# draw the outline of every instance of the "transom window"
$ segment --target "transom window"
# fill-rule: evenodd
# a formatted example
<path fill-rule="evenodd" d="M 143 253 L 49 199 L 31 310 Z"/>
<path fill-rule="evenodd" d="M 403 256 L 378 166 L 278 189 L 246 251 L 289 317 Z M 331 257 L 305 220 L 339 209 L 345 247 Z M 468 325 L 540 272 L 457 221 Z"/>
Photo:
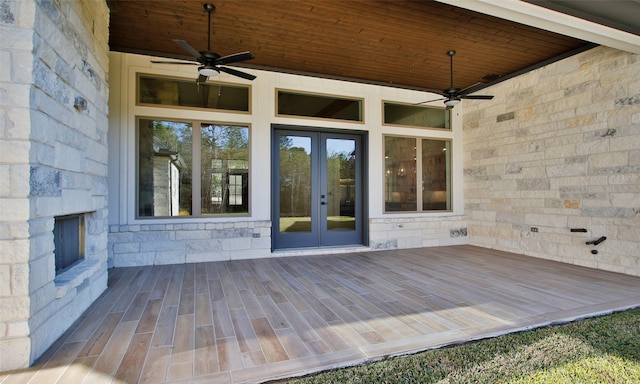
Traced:
<path fill-rule="evenodd" d="M 299 116 L 317 118 L 333 119 L 363 122 L 363 103 L 362 99 L 358 99 L 329 95 L 312 94 L 282 90 L 277 90 L 277 114 L 287 116 Z"/>
<path fill-rule="evenodd" d="M 245 126 L 189 121 L 174 121 L 140 118 L 138 121 L 137 204 L 138 217 L 155 217 L 194 216 L 221 214 L 249 214 L 249 127 Z"/>
<path fill-rule="evenodd" d="M 388 125 L 394 125 L 427 128 L 434 128 L 451 129 L 450 124 L 450 111 L 444 108 L 421 105 L 414 105 L 386 102 L 384 102 L 383 112 L 384 116 L 384 123 Z"/>
<path fill-rule="evenodd" d="M 385 184 L 384 188 L 385 204 L 385 212 L 414 212 L 437 211 L 451 211 L 451 142 L 447 140 L 392 136 L 384 136 L 385 168 Z"/>
<path fill-rule="evenodd" d="M 225 111 L 250 112 L 250 86 L 209 81 L 203 84 L 197 84 L 194 80 L 190 80 L 155 77 L 147 75 L 138 75 L 138 95 L 137 104 L 143 104 L 198 108 L 204 108 Z"/>

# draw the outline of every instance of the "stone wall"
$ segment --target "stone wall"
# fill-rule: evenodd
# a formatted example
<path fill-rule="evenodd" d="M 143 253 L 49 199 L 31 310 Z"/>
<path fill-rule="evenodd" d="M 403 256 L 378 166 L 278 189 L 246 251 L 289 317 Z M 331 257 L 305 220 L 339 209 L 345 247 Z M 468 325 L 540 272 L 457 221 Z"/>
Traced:
<path fill-rule="evenodd" d="M 150 265 L 175 264 L 265 257 L 270 255 L 271 249 L 271 221 L 210 222 L 196 223 L 156 224 L 140 225 L 111 225 L 109 229 L 109 261 L 111 267 L 120 267 Z"/>
<path fill-rule="evenodd" d="M 463 126 L 465 152 L 464 165 L 465 208 L 469 219 L 469 235 L 471 244 L 640 276 L 640 56 L 604 47 L 597 48 L 549 65 L 486 89 L 482 93 L 497 95 L 492 102 L 465 100 Z M 597 246 L 585 243 L 603 236 L 608 238 Z M 588 232 L 571 232 L 571 228 L 583 228 Z"/>
<path fill-rule="evenodd" d="M 468 244 L 467 222 L 465 216 L 431 217 L 417 216 L 415 217 L 377 218 L 369 220 L 370 232 L 370 247 L 374 250 L 382 250 L 416 248 Z"/>
<path fill-rule="evenodd" d="M 0 255 L 0 370 L 25 368 L 35 361 L 82 313 L 106 289 L 107 271 L 107 115 L 108 23 L 109 13 L 105 1 L 3 0 L 0 7 L 0 132 Z M 86 213 L 85 260 L 65 273 L 56 276 L 54 262 L 54 216 Z"/>

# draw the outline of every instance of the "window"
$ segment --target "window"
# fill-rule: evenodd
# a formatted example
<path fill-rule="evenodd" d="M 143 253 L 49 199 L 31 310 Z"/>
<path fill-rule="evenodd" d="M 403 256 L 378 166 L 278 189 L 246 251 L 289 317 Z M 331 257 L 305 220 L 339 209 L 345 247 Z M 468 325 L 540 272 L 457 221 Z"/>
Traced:
<path fill-rule="evenodd" d="M 418 105 L 412 105 L 384 102 L 384 123 L 390 125 L 396 125 L 416 127 L 427 128 L 437 128 L 450 129 L 450 111 L 444 108 Z"/>
<path fill-rule="evenodd" d="M 137 138 L 138 150 L 137 176 L 138 180 L 137 201 L 138 216 L 142 218 L 151 217 L 198 216 L 216 214 L 247 214 L 249 210 L 248 202 L 249 180 L 249 127 L 242 126 L 182 121 L 168 121 L 139 118 Z"/>
<path fill-rule="evenodd" d="M 248 198 L 249 184 L 248 180 L 249 162 L 249 131 L 248 127 L 211 124 L 201 124 L 201 151 L 202 183 L 201 200 L 202 214 L 249 213 Z"/>
<path fill-rule="evenodd" d="M 277 115 L 288 115 L 332 119 L 345 120 L 363 122 L 363 104 L 362 99 L 356 99 L 325 95 L 299 93 L 290 91 L 277 90 Z"/>
<path fill-rule="evenodd" d="M 447 140 L 429 139 L 406 137 L 385 136 L 384 140 L 385 150 L 385 212 L 408 212 L 447 211 L 451 210 L 451 142 Z"/>
<path fill-rule="evenodd" d="M 59 216 L 54 218 L 54 231 L 53 229 L 55 249 L 54 255 L 55 259 L 55 270 L 56 276 L 68 269 L 76 263 L 84 258 L 85 237 L 84 214 L 79 215 L 75 215 Z"/>
<path fill-rule="evenodd" d="M 246 85 L 229 84 L 212 81 L 202 84 L 198 84 L 193 80 L 185 80 L 153 77 L 146 75 L 138 75 L 138 104 L 144 104 L 213 109 L 227 111 L 250 112 L 250 87 Z"/>

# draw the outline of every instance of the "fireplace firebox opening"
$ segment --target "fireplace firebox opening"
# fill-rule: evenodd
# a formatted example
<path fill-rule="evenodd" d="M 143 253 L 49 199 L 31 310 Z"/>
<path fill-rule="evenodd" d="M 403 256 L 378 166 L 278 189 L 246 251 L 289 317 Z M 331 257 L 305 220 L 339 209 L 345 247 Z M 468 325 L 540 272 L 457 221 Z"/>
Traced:
<path fill-rule="evenodd" d="M 65 271 L 84 259 L 85 253 L 85 214 L 68 215 L 55 217 L 54 230 L 55 254 L 55 270 L 56 276 Z"/>

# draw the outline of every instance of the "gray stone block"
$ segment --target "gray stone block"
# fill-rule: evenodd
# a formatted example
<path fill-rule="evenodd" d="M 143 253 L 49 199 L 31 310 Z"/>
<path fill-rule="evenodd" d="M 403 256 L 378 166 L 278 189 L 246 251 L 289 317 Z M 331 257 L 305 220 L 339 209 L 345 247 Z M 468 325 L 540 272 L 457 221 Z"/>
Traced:
<path fill-rule="evenodd" d="M 49 167 L 32 166 L 29 177 L 30 193 L 36 196 L 59 196 L 63 193 L 60 187 L 60 171 Z"/>
<path fill-rule="evenodd" d="M 533 179 L 526 179 L 516 180 L 516 186 L 517 190 L 550 190 L 550 180 L 546 178 L 535 178 Z"/>

